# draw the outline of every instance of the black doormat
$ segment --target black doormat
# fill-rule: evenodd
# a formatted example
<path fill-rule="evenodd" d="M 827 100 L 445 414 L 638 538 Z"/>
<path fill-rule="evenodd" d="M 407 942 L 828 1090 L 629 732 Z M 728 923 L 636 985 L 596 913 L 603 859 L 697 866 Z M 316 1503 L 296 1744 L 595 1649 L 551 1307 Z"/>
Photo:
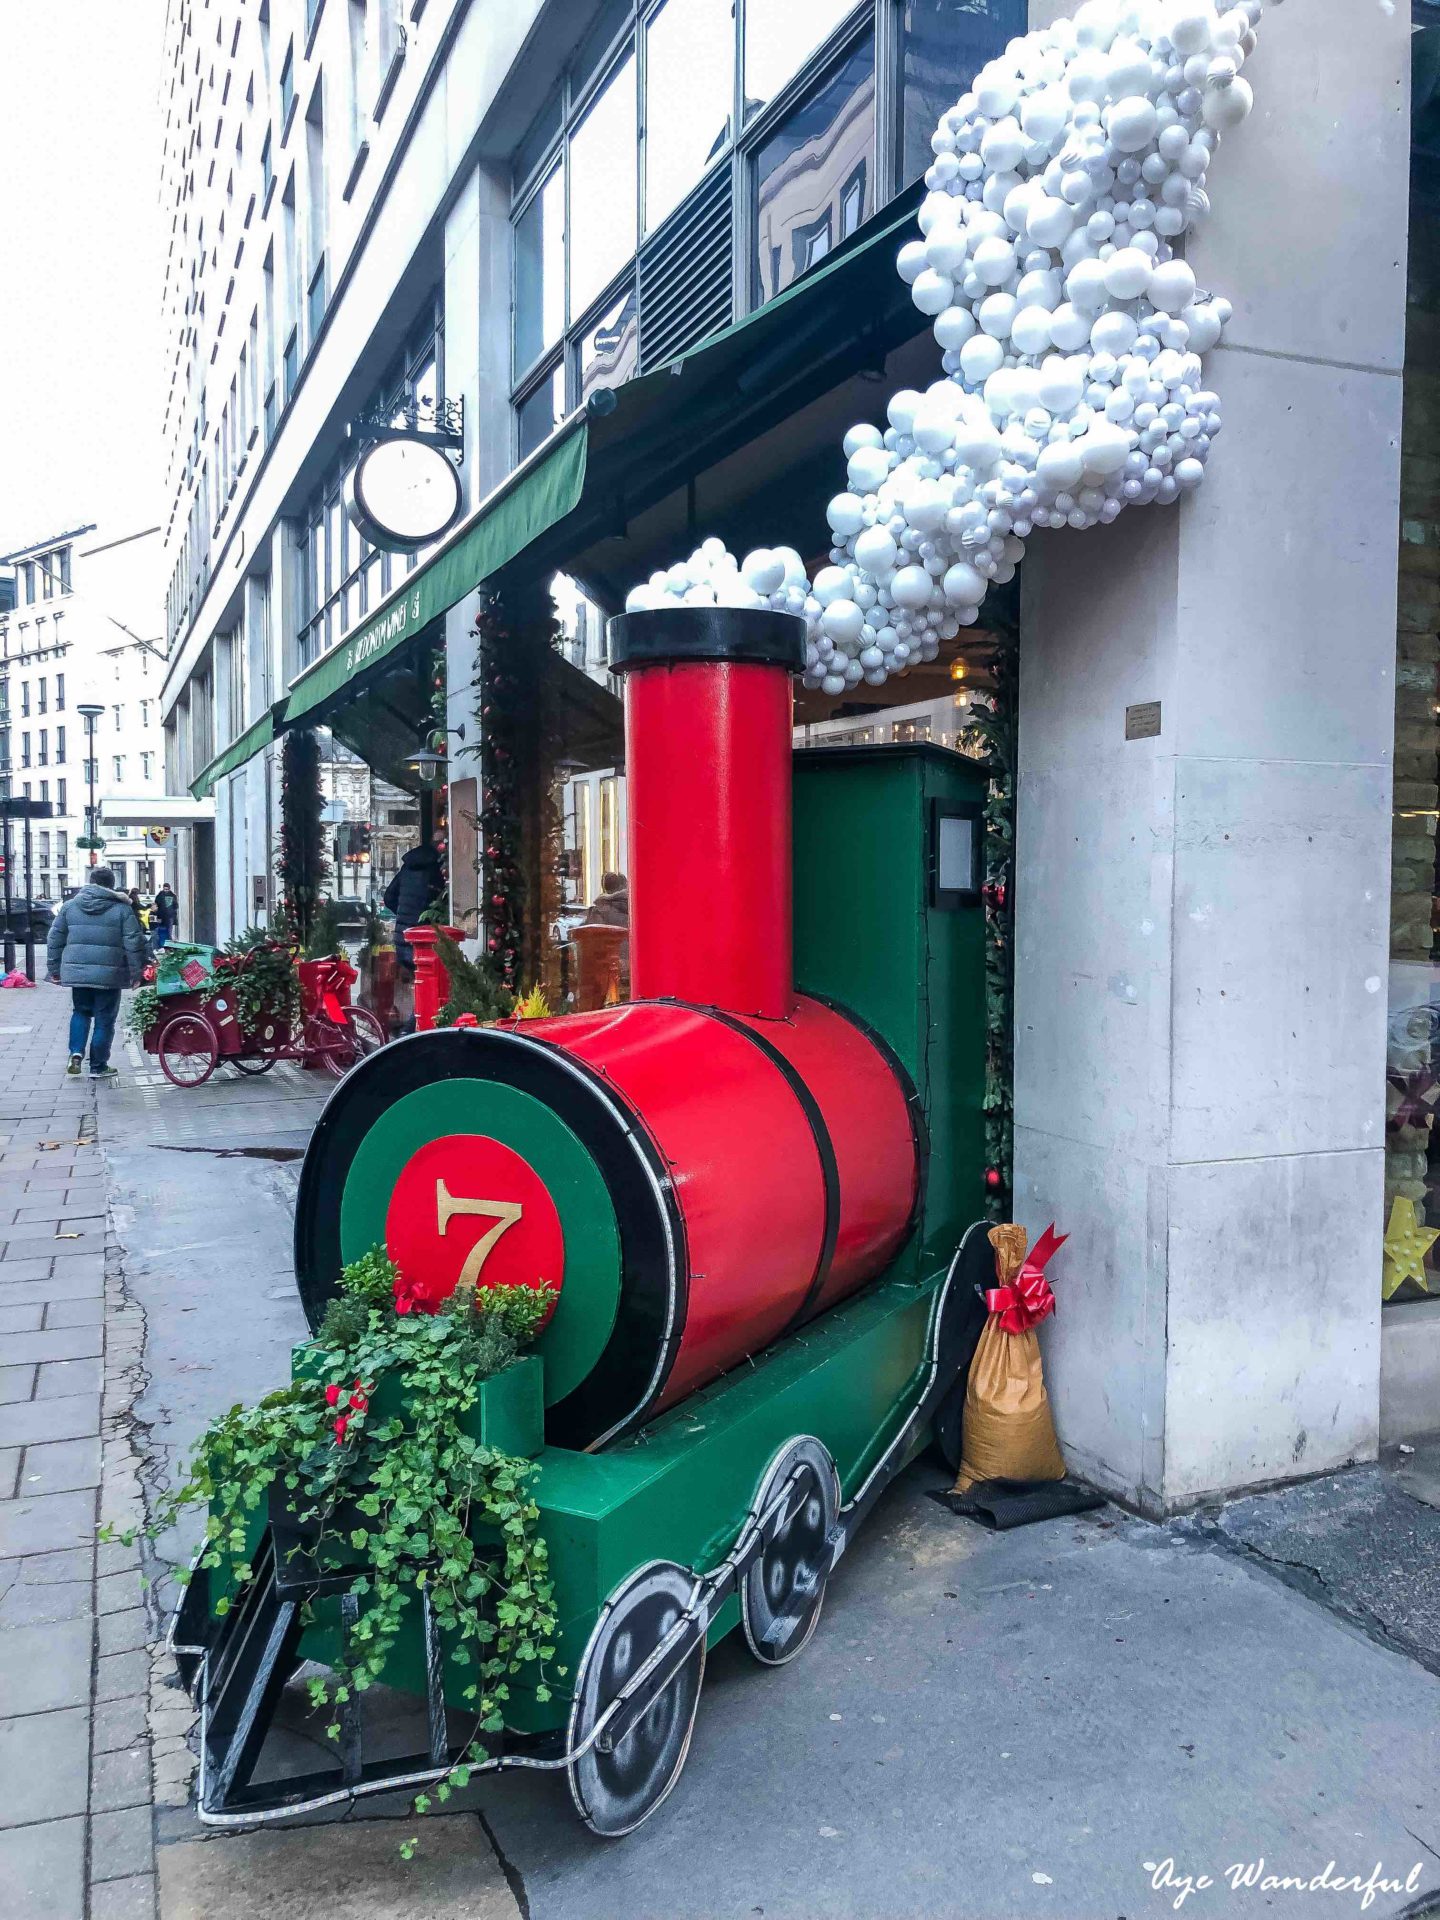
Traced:
<path fill-rule="evenodd" d="M 1004 1531 L 1041 1521 L 1094 1510 L 1107 1504 L 1103 1495 L 1091 1488 L 1069 1480 L 1033 1482 L 995 1478 L 975 1485 L 963 1494 L 945 1490 L 932 1490 L 930 1497 L 957 1515 L 974 1519 L 993 1530 Z"/>

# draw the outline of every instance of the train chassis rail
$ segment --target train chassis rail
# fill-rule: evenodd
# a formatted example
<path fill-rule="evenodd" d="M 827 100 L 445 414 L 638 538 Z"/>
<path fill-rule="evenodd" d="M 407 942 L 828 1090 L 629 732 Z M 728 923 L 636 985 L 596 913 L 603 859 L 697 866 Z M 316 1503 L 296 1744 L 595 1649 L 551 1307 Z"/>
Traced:
<path fill-rule="evenodd" d="M 662 1559 L 641 1566 L 618 1585 L 598 1615 L 578 1668 L 569 1723 L 563 1734 L 500 1737 L 498 1753 L 470 1765 L 473 1772 L 530 1768 L 565 1772 L 577 1814 L 597 1836 L 619 1837 L 632 1831 L 663 1802 L 684 1766 L 701 1690 L 708 1632 L 724 1604 L 738 1595 L 746 1644 L 762 1664 L 780 1666 L 802 1652 L 818 1622 L 829 1577 L 886 1486 L 922 1445 L 927 1427 L 962 1371 L 978 1325 L 966 1251 L 983 1242 L 984 1224 L 969 1229 L 933 1299 L 922 1380 L 912 1409 L 847 1504 L 841 1505 L 839 1476 L 828 1448 L 814 1435 L 796 1435 L 772 1457 L 732 1551 L 705 1575 Z M 321 1772 L 256 1784 L 251 1778 L 286 1681 L 296 1666 L 305 1604 L 323 1593 L 339 1593 L 342 1633 L 358 1618 L 358 1602 L 349 1588 L 362 1568 L 298 1585 L 279 1575 L 273 1542 L 268 1535 L 251 1581 L 222 1622 L 211 1619 L 206 1575 L 196 1567 L 171 1624 L 170 1647 L 201 1716 L 199 1818 L 209 1826 L 243 1829 L 396 1790 L 420 1791 L 438 1782 L 465 1756 L 449 1739 L 441 1674 L 442 1649 L 428 1602 L 422 1601 L 428 1746 L 426 1753 L 367 1763 L 358 1699 L 340 1708 L 339 1765 Z"/>

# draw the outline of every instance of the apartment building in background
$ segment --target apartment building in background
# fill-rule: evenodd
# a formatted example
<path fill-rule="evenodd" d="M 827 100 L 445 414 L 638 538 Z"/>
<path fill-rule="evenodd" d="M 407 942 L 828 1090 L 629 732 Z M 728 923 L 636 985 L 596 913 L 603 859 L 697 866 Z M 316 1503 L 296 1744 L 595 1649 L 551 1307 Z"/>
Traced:
<path fill-rule="evenodd" d="M 101 857 L 115 871 L 118 885 L 153 890 L 166 874 L 170 832 L 163 822 L 164 769 L 160 698 L 165 662 L 162 636 L 156 631 L 162 575 L 159 527 L 130 531 L 79 524 L 0 555 L 0 794 L 48 803 L 53 813 L 32 826 L 32 875 L 34 897 L 58 901 L 85 881 L 85 869 Z M 98 824 L 102 803 L 128 802 L 128 824 L 111 828 Z M 12 891 L 22 892 L 21 831 L 12 828 Z M 91 803 L 104 852 L 79 844 L 92 835 Z"/>

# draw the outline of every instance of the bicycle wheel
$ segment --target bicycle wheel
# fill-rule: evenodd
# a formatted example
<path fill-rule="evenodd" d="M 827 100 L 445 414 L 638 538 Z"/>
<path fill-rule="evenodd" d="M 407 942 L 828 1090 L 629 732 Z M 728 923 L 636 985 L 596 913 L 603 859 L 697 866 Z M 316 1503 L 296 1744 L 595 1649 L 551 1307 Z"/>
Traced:
<path fill-rule="evenodd" d="M 344 1010 L 345 1027 L 341 1028 L 322 1015 L 317 1024 L 322 1024 L 330 1035 L 322 1054 L 325 1067 L 338 1078 L 364 1058 L 377 1051 L 386 1043 L 385 1033 L 377 1019 L 364 1008 L 349 1007 Z"/>
<path fill-rule="evenodd" d="M 163 1073 L 175 1085 L 191 1089 L 202 1085 L 213 1073 L 220 1057 L 219 1041 L 211 1024 L 203 1014 L 185 1011 L 169 1020 L 159 1035 L 157 1054 Z"/>
<path fill-rule="evenodd" d="M 252 1050 L 242 1055 L 230 1056 L 230 1062 L 241 1074 L 257 1076 L 268 1072 L 282 1055 L 286 1040 L 286 1030 L 283 1024 L 272 1019 L 267 1021 L 262 1030 L 244 1035 Z"/>

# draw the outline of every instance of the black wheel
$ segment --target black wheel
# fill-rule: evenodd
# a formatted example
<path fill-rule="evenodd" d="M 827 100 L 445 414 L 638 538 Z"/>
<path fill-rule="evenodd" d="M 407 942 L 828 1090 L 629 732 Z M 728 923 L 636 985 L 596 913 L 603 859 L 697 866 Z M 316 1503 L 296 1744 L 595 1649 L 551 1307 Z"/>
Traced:
<path fill-rule="evenodd" d="M 175 1085 L 188 1088 L 200 1087 L 211 1075 L 220 1059 L 219 1041 L 210 1022 L 202 1013 L 185 1012 L 171 1018 L 160 1031 L 157 1053 L 163 1073 Z"/>
<path fill-rule="evenodd" d="M 287 1037 L 287 1030 L 282 1022 L 272 1019 L 266 1021 L 262 1028 L 253 1034 L 246 1033 L 245 1038 L 253 1050 L 245 1054 L 231 1056 L 231 1063 L 241 1074 L 260 1075 L 270 1071 L 279 1059 Z"/>
<path fill-rule="evenodd" d="M 771 1464 L 751 1512 L 751 1521 L 763 1525 L 773 1504 L 784 1496 L 784 1508 L 760 1553 L 744 1577 L 740 1594 L 743 1633 L 750 1651 L 763 1665 L 782 1666 L 803 1650 L 818 1624 L 833 1556 L 840 1492 L 837 1470 L 828 1449 L 814 1437 L 802 1436 L 790 1441 Z"/>
<path fill-rule="evenodd" d="M 604 1732 L 567 1768 L 571 1797 L 582 1820 L 597 1836 L 618 1838 L 636 1829 L 661 1803 L 677 1781 L 687 1755 L 704 1672 L 705 1640 L 703 1631 L 636 1724 L 606 1752 Z M 698 1585 L 694 1575 L 671 1562 L 655 1562 L 632 1575 L 611 1597 L 596 1624 L 581 1663 L 569 1727 L 569 1749 L 573 1752 L 588 1740 L 604 1712 L 689 1608 Z"/>

